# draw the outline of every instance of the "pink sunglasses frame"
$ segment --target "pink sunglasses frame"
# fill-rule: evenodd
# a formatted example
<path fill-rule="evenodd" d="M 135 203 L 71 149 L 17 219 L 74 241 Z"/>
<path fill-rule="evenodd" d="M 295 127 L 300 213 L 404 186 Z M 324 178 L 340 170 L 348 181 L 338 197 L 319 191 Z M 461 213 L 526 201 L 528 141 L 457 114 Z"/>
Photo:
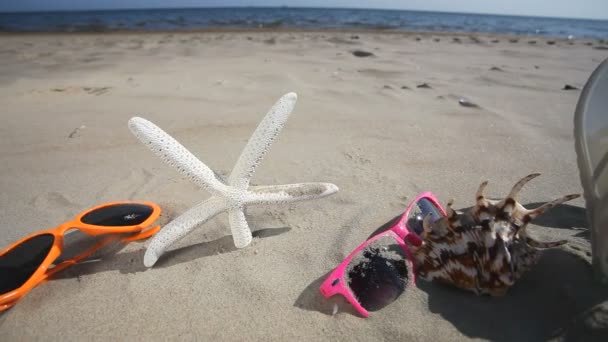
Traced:
<path fill-rule="evenodd" d="M 320 291 L 326 299 L 338 294 L 343 296 L 363 317 L 367 318 L 369 313 L 359 302 L 346 283 L 344 274 L 348 265 L 354 256 L 374 241 L 384 236 L 389 236 L 394 238 L 403 249 L 407 257 L 408 268 L 409 272 L 409 285 L 415 285 L 415 267 L 412 261 L 412 256 L 405 241 L 407 241 L 416 246 L 423 244 L 421 238 L 415 233 L 410 231 L 407 226 L 407 221 L 409 214 L 415 203 L 424 198 L 432 202 L 440 211 L 445 216 L 445 212 L 432 192 L 424 192 L 416 197 L 408 206 L 397 222 L 387 230 L 375 235 L 360 245 L 345 258 L 330 274 L 323 282 L 320 287 Z"/>

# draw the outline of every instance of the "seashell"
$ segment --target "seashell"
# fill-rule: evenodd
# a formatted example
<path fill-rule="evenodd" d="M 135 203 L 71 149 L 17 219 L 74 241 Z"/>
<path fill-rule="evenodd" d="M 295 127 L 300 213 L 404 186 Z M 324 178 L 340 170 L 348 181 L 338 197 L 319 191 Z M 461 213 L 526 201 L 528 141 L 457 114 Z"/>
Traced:
<path fill-rule="evenodd" d="M 437 281 L 449 284 L 459 288 L 471 291 L 479 295 L 484 294 L 495 296 L 504 296 L 510 287 L 537 263 L 541 254 L 539 249 L 559 247 L 568 241 L 545 242 L 537 241 L 527 234 L 526 227 L 529 222 L 555 206 L 578 197 L 578 194 L 567 195 L 530 210 L 516 201 L 516 195 L 527 182 L 541 174 L 535 173 L 524 177 L 515 184 L 506 198 L 499 201 L 487 199 L 483 193 L 488 181 L 482 182 L 477 191 L 475 206 L 458 215 L 452 208 L 453 200 L 448 201 L 446 216 L 432 223 L 429 215 L 423 222 L 422 245 L 412 248 L 419 278 L 429 281 Z"/>

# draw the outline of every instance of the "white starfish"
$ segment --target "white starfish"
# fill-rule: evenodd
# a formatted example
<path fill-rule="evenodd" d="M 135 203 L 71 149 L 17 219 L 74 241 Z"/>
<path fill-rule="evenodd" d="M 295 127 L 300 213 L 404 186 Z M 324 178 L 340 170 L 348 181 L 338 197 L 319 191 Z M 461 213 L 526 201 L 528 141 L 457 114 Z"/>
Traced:
<path fill-rule="evenodd" d="M 279 99 L 259 124 L 242 152 L 227 181 L 221 178 L 177 141 L 151 122 L 139 117 L 130 118 L 128 125 L 133 134 L 168 164 L 175 167 L 193 183 L 210 192 L 212 196 L 193 207 L 169 223 L 151 240 L 144 257 L 145 267 L 152 267 L 168 247 L 185 236 L 196 227 L 204 223 L 223 211 L 227 211 L 234 243 L 237 248 L 247 247 L 253 238 L 245 216 L 245 210 L 247 205 L 274 204 L 281 204 L 324 197 L 332 194 L 338 191 L 338 187 L 330 183 L 306 183 L 264 186 L 248 186 L 257 167 L 283 127 L 294 107 L 298 96 L 294 93 L 288 93 Z"/>

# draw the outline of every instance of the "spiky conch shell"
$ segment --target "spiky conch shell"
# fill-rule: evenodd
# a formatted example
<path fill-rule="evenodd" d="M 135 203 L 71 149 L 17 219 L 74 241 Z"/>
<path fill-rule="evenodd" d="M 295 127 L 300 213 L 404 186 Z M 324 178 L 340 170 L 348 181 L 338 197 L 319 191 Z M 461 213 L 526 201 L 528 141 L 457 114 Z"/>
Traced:
<path fill-rule="evenodd" d="M 461 214 L 457 214 L 452 208 L 453 199 L 448 202 L 446 216 L 432 223 L 430 214 L 423 220 L 422 245 L 413 248 L 414 256 L 417 266 L 418 277 L 430 281 L 440 281 L 480 294 L 499 296 L 504 295 L 512 285 L 536 264 L 540 256 L 539 249 L 556 247 L 565 244 L 565 240 L 553 242 L 540 242 L 527 235 L 526 227 L 529 222 L 555 206 L 578 197 L 578 194 L 567 195 L 529 211 L 514 198 L 526 183 L 541 174 L 535 173 L 524 177 L 515 184 L 507 197 L 499 201 L 487 199 L 483 193 L 488 181 L 482 182 L 477 191 L 475 206 Z"/>

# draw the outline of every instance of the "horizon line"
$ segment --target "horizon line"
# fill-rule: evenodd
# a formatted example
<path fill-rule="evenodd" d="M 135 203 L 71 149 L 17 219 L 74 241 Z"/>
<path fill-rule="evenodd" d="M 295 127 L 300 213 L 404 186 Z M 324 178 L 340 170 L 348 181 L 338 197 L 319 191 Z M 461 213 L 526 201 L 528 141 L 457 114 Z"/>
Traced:
<path fill-rule="evenodd" d="M 506 14 L 475 12 L 462 12 L 438 10 L 409 9 L 389 8 L 346 7 L 319 7 L 297 6 L 264 6 L 248 5 L 236 6 L 195 6 L 173 7 L 152 7 L 130 8 L 102 8 L 80 9 L 54 9 L 32 10 L 2 11 L 0 9 L 0 14 L 17 14 L 54 13 L 87 12 L 102 12 L 125 11 L 165 10 L 181 10 L 194 9 L 198 10 L 205 9 L 228 9 L 241 8 L 272 9 L 324 9 L 355 10 L 368 10 L 391 11 L 422 12 L 427 13 L 455 14 L 478 15 L 514 17 L 544 18 L 551 19 L 565 19 L 580 20 L 603 21 L 608 21 L 608 18 L 569 17 L 562 17 L 539 15 L 517 14 Z"/>

